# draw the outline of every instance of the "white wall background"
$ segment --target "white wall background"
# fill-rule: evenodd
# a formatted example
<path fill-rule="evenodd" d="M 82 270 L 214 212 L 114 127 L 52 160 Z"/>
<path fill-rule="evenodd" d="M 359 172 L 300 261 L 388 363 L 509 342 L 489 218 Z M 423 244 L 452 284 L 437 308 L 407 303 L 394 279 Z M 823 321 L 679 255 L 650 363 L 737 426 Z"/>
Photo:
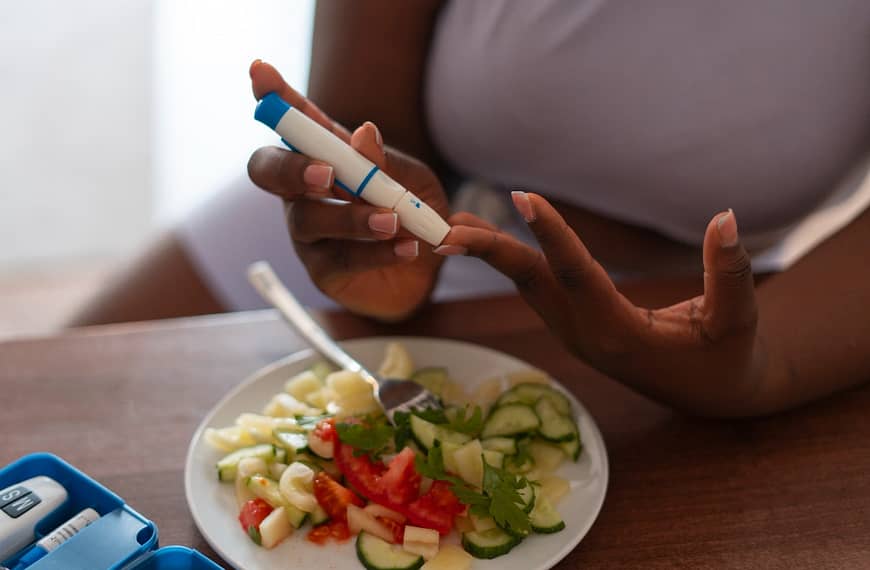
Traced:
<path fill-rule="evenodd" d="M 74 0 L 31 0 L 27 2 L 0 0 L 0 265 L 0 270 L 98 256 L 123 257 L 145 242 L 157 228 L 180 217 L 228 179 L 243 173 L 248 155 L 257 145 L 275 139 L 252 118 L 254 105 L 247 74 L 248 63 L 258 57 L 274 62 L 295 86 L 306 87 L 314 0 L 257 0 L 241 2 L 194 0 Z"/>
<path fill-rule="evenodd" d="M 253 118 L 255 103 L 250 86 L 248 67 L 258 57 L 275 65 L 290 84 L 303 92 L 307 85 L 314 0 L 267 0 L 222 2 L 161 0 L 156 3 L 154 66 L 154 166 L 157 220 L 163 223 L 174 220 L 227 181 L 244 174 L 248 157 L 258 145 L 277 142 L 276 136 Z"/>
<path fill-rule="evenodd" d="M 154 203 L 151 195 L 150 78 L 152 6 L 145 0 L 77 0 L 73 2 L 38 0 L 23 2 L 0 0 L 0 203 L 0 267 L 28 262 L 37 263 L 74 256 L 116 254 L 131 248 L 146 231 L 153 217 Z"/>

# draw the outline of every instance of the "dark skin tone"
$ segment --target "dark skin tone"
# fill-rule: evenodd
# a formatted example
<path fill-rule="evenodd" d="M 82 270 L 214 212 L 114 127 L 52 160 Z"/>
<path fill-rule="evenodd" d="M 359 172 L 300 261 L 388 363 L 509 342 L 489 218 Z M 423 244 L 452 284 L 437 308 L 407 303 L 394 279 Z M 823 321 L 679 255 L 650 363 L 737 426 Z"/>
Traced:
<path fill-rule="evenodd" d="M 718 417 L 762 415 L 786 409 L 868 380 L 870 367 L 870 270 L 864 260 L 870 238 L 870 215 L 866 212 L 787 270 L 755 284 L 737 230 L 739 215 L 712 211 L 703 251 L 675 244 L 651 232 L 596 217 L 587 211 L 547 202 L 535 193 L 515 197 L 521 213 L 531 214 L 529 224 L 542 249 L 529 248 L 467 213 L 454 213 L 449 221 L 455 226 L 440 253 L 475 255 L 513 278 L 520 292 L 575 355 L 644 394 L 690 413 Z M 426 51 L 438 4 L 433 2 L 402 2 L 402 19 L 383 16 L 392 10 L 378 9 L 378 2 L 318 2 L 310 98 L 324 109 L 314 118 L 351 127 L 369 119 L 379 126 L 383 147 L 372 124 L 355 131 L 350 142 L 371 159 L 383 159 L 382 149 L 405 165 L 401 175 L 396 167 L 386 169 L 417 193 L 421 182 L 430 181 L 426 199 L 437 201 L 440 191 L 430 169 L 391 150 L 391 144 L 439 169 L 440 160 L 429 141 L 420 106 Z M 286 169 L 285 150 L 275 149 L 256 152 L 249 166 L 253 180 L 294 205 L 288 225 L 296 248 L 325 244 L 342 255 L 303 258 L 313 278 L 324 291 L 337 282 L 372 286 L 389 274 L 406 298 L 375 302 L 363 295 L 351 309 L 359 313 L 390 320 L 408 317 L 425 301 L 438 272 L 438 259 L 422 244 L 416 257 L 398 256 L 389 244 L 413 239 L 399 228 L 394 236 L 373 232 L 366 222 L 370 206 L 353 202 L 340 207 L 364 213 L 340 214 L 357 221 L 352 234 L 306 233 L 304 226 L 328 227 L 328 214 L 307 191 L 302 163 Z M 688 260 L 705 275 L 705 294 L 655 311 L 636 306 L 623 297 L 598 264 L 641 271 L 686 268 Z M 280 77 L 266 66 L 252 71 L 255 95 L 275 88 Z M 365 246 L 382 250 L 376 265 L 354 266 L 354 256 L 366 257 Z M 379 90 L 358 94 L 345 79 L 357 74 Z M 400 276 L 414 273 L 425 278 L 405 283 Z M 404 36 L 403 25 L 415 32 Z"/>

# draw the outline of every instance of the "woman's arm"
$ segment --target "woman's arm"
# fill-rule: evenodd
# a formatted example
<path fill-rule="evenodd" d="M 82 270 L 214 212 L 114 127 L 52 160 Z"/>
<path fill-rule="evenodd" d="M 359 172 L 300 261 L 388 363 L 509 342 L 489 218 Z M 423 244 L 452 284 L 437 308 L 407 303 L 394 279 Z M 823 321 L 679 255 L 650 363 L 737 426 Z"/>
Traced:
<path fill-rule="evenodd" d="M 319 0 L 316 7 L 312 60 L 308 95 L 333 119 L 352 129 L 368 120 L 378 125 L 385 139 L 397 148 L 433 166 L 439 163 L 425 126 L 422 97 L 425 66 L 434 27 L 441 0 L 364 0 Z"/>
<path fill-rule="evenodd" d="M 863 382 L 870 381 L 870 263 L 870 209 L 836 234 L 824 242 L 789 269 L 766 280 L 757 290 L 759 309 L 759 336 L 767 347 L 770 358 L 769 367 L 764 379 L 764 399 L 759 403 L 763 412 L 784 409 Z"/>
<path fill-rule="evenodd" d="M 453 217 L 454 226 L 444 242 L 452 246 L 443 253 L 476 255 L 513 279 L 522 295 L 573 353 L 608 375 L 657 400 L 695 414 L 719 417 L 757 416 L 777 412 L 870 380 L 870 268 L 867 263 L 870 241 L 870 211 L 865 213 L 790 269 L 755 288 L 748 257 L 739 240 L 735 215 L 729 212 L 715 216 L 708 226 L 704 242 L 704 294 L 665 308 L 652 310 L 636 306 L 621 294 L 560 214 L 541 196 L 517 192 L 513 200 L 539 241 L 541 253 L 463 212 Z"/>

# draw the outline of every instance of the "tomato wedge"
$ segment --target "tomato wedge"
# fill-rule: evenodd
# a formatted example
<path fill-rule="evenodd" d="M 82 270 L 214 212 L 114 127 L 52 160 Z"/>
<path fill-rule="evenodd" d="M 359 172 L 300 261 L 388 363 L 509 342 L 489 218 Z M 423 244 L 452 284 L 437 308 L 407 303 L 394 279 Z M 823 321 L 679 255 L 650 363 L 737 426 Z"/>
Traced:
<path fill-rule="evenodd" d="M 414 466 L 415 454 L 411 448 L 406 447 L 391 460 L 386 470 L 380 478 L 379 484 L 381 493 L 387 502 L 382 504 L 386 506 L 407 504 L 416 498 L 419 494 L 421 477 L 416 471 Z"/>
<path fill-rule="evenodd" d="M 443 481 L 435 481 L 427 493 L 422 495 L 410 504 L 406 505 L 402 511 L 414 525 L 437 530 L 441 535 L 449 533 L 453 526 L 454 517 L 464 512 L 465 506 L 458 499 L 450 489 L 450 483 Z"/>
<path fill-rule="evenodd" d="M 335 428 L 335 418 L 331 418 L 326 420 L 322 420 L 318 422 L 313 431 L 313 434 L 323 441 L 337 441 L 337 432 Z"/>
<path fill-rule="evenodd" d="M 347 521 L 347 505 L 352 504 L 362 507 L 365 503 L 360 497 L 333 479 L 326 472 L 320 472 L 314 477 L 313 484 L 313 489 L 315 497 L 318 503 L 334 521 Z"/>
<path fill-rule="evenodd" d="M 344 476 L 347 484 L 367 498 L 375 502 L 383 504 L 380 490 L 379 480 L 386 467 L 380 462 L 373 462 L 368 455 L 354 456 L 354 448 L 337 440 L 336 439 L 334 457 L 335 464 Z M 388 507 L 391 505 L 383 505 Z"/>
<path fill-rule="evenodd" d="M 307 536 L 308 540 L 316 544 L 323 545 L 331 538 L 338 542 L 342 542 L 346 540 L 350 537 L 350 532 L 346 523 L 342 521 L 330 521 L 330 522 L 320 525 L 311 529 Z"/>
<path fill-rule="evenodd" d="M 247 501 L 242 507 L 238 519 L 243 529 L 256 544 L 261 545 L 260 525 L 265 518 L 273 511 L 273 507 L 261 498 L 256 498 Z"/>
<path fill-rule="evenodd" d="M 348 485 L 371 501 L 403 514 L 415 525 L 433 529 L 442 534 L 448 534 L 452 528 L 454 517 L 465 509 L 449 488 L 449 483 L 437 480 L 425 494 L 419 495 L 421 477 L 414 467 L 414 451 L 406 447 L 385 467 L 381 461 L 376 462 L 366 455 L 354 456 L 354 448 L 336 439 L 334 456 L 335 464 L 344 476 Z"/>

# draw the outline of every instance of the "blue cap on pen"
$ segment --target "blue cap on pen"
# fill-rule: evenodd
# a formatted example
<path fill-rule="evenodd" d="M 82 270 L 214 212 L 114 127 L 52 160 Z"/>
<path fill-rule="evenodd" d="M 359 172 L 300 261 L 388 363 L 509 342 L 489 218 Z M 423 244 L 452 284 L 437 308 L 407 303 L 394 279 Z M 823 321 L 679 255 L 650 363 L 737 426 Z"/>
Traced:
<path fill-rule="evenodd" d="M 255 119 L 265 124 L 274 130 L 277 125 L 286 112 L 292 107 L 282 99 L 276 93 L 272 92 L 264 96 L 257 105 L 255 112 Z"/>

